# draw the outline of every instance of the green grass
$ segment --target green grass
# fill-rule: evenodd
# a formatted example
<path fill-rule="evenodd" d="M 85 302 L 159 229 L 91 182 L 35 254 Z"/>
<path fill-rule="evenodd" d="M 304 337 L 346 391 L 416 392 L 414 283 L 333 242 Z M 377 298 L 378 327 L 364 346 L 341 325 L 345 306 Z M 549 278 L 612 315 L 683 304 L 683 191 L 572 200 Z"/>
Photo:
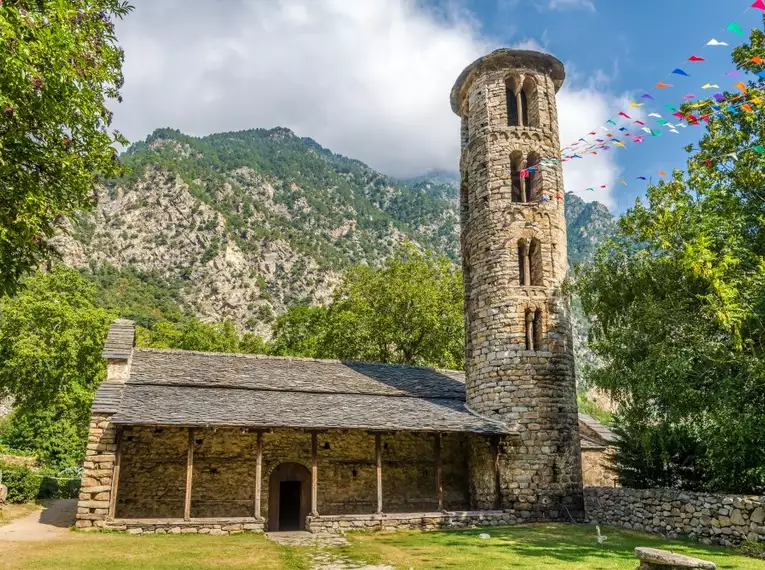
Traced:
<path fill-rule="evenodd" d="M 591 400 L 585 394 L 577 392 L 577 403 L 579 412 L 586 414 L 603 424 L 610 425 L 613 423 L 613 414 L 598 407 L 596 403 Z"/>
<path fill-rule="evenodd" d="M 351 558 L 369 563 L 386 563 L 402 569 L 431 570 L 468 569 L 472 570 L 517 569 L 538 568 L 568 570 L 633 570 L 638 564 L 633 552 L 636 546 L 647 546 L 666 549 L 715 562 L 718 569 L 765 570 L 765 561 L 744 557 L 729 549 L 707 546 L 695 543 L 667 540 L 662 537 L 607 527 L 600 529 L 608 538 L 602 546 L 597 544 L 593 525 L 541 524 L 533 525 L 445 532 L 353 535 L 351 545 L 345 548 L 345 554 Z M 491 538 L 484 540 L 477 538 L 482 531 L 488 533 Z"/>
<path fill-rule="evenodd" d="M 594 527 L 588 525 L 540 524 L 498 528 L 423 533 L 418 532 L 351 534 L 349 546 L 329 550 L 339 557 L 343 555 L 355 561 L 373 564 L 386 563 L 399 569 L 434 570 L 556 569 L 565 570 L 633 570 L 638 565 L 633 552 L 636 546 L 649 546 L 667 549 L 716 562 L 718 569 L 765 570 L 765 561 L 744 557 L 732 550 L 679 541 L 607 527 L 602 529 L 608 538 L 603 545 L 596 544 Z M 268 541 L 261 535 L 246 534 L 233 536 L 170 535 L 132 536 L 119 533 L 93 533 L 70 532 L 51 542 L 0 542 L 0 569 L 68 570 L 74 568 L 81 570 L 207 570 L 218 569 L 309 570 L 313 548 L 282 547 Z M 477 537 L 482 532 L 487 532 L 491 538 L 483 541 Z"/>

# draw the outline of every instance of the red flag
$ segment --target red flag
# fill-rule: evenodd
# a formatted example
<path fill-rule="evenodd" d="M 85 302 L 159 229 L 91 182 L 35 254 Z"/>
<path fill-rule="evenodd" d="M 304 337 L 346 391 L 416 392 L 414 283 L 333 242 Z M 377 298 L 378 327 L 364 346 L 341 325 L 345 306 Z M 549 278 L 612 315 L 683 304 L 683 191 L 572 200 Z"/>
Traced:
<path fill-rule="evenodd" d="M 694 62 L 702 62 L 706 60 L 702 57 L 696 56 L 694 55 L 689 58 L 689 61 Z"/>
<path fill-rule="evenodd" d="M 765 0 L 756 0 L 752 5 L 751 7 L 765 11 Z"/>
<path fill-rule="evenodd" d="M 636 123 L 642 126 L 645 126 L 645 123 L 639 120 L 635 120 L 634 123 Z"/>
<path fill-rule="evenodd" d="M 627 114 L 623 112 L 619 112 L 618 115 L 624 117 L 628 119 L 632 119 Z"/>

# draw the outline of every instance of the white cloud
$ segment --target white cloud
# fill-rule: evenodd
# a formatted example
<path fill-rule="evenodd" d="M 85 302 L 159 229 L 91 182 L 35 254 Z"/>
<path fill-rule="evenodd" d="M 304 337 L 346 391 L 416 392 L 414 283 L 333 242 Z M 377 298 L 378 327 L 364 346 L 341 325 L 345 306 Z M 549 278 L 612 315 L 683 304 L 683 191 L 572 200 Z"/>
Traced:
<path fill-rule="evenodd" d="M 449 108 L 449 91 L 465 65 L 498 46 L 490 39 L 481 35 L 474 19 L 464 12 L 430 12 L 414 0 L 290 0 L 213 2 L 198 0 L 133 0 L 137 10 L 118 25 L 118 35 L 126 51 L 124 102 L 115 109 L 115 125 L 132 140 L 139 140 L 158 127 L 169 126 L 194 135 L 262 127 L 287 126 L 302 136 L 310 136 L 331 150 L 357 158 L 386 173 L 399 176 L 419 174 L 430 169 L 457 170 L 460 124 Z M 603 85 L 589 85 L 575 77 L 559 94 L 560 117 L 564 146 L 603 121 L 615 99 Z M 613 156 L 587 158 L 587 165 L 572 164 L 566 167 L 566 187 L 587 187 L 600 180 L 615 181 L 619 168 Z M 597 198 L 611 206 L 610 194 L 582 197 Z M 522 47 L 539 48 L 539 42 L 525 39 Z M 572 0 L 554 0 L 559 6 Z"/>
<path fill-rule="evenodd" d="M 564 9 L 586 9 L 595 12 L 595 0 L 546 0 L 547 6 L 549 10 Z"/>

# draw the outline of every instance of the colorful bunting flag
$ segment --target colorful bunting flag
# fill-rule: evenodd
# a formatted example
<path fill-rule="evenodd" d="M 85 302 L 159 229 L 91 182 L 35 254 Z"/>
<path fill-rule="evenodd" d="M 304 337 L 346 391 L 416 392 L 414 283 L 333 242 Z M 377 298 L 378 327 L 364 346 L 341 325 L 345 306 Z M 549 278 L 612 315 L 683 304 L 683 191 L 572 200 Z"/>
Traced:
<path fill-rule="evenodd" d="M 684 76 L 689 77 L 691 76 L 688 74 L 683 70 L 679 68 L 677 68 L 671 72 L 673 74 Z"/>
<path fill-rule="evenodd" d="M 759 9 L 765 11 L 765 1 L 763 0 L 757 0 L 752 4 L 751 8 Z"/>
<path fill-rule="evenodd" d="M 742 107 L 745 111 L 750 112 L 750 113 L 754 111 L 753 110 L 752 108 L 749 104 L 746 104 L 742 105 Z"/>
<path fill-rule="evenodd" d="M 658 82 L 656 85 L 657 88 L 669 88 L 673 86 L 670 84 L 665 83 L 661 82 Z"/>
<path fill-rule="evenodd" d="M 763 59 L 759 56 L 754 56 L 749 60 L 755 63 L 759 64 L 763 63 Z"/>
<path fill-rule="evenodd" d="M 654 100 L 654 98 L 648 93 L 646 93 L 642 95 L 641 98 L 652 100 Z"/>
<path fill-rule="evenodd" d="M 702 62 L 707 61 L 702 57 L 701 57 L 693 55 L 688 60 L 688 61 L 695 62 Z"/>
<path fill-rule="evenodd" d="M 642 176 L 638 176 L 637 179 L 640 180 L 646 181 L 647 179 L 646 177 Z"/>
<path fill-rule="evenodd" d="M 706 84 L 702 86 L 702 89 L 708 89 L 715 88 L 719 88 L 719 85 L 715 84 L 706 83 Z"/>
<path fill-rule="evenodd" d="M 754 151 L 758 153 L 759 154 L 765 154 L 765 150 L 762 145 L 757 145 L 753 147 L 752 147 Z"/>
<path fill-rule="evenodd" d="M 627 114 L 623 112 L 619 112 L 618 115 L 623 117 L 627 119 L 631 119 L 631 117 L 627 115 Z"/>
<path fill-rule="evenodd" d="M 623 185 L 627 186 L 627 184 L 626 180 L 622 180 L 624 179 L 620 180 L 619 179 L 618 183 Z"/>
<path fill-rule="evenodd" d="M 660 114 L 656 113 L 651 113 L 647 116 L 651 117 L 660 118 L 663 117 Z"/>
<path fill-rule="evenodd" d="M 726 71 L 726 76 L 733 77 L 739 77 L 742 75 L 736 70 L 731 70 L 727 72 Z"/>
<path fill-rule="evenodd" d="M 633 102 L 629 105 L 632 107 L 641 107 L 645 105 L 645 103 L 639 103 Z"/>
<path fill-rule="evenodd" d="M 615 121 L 610 119 L 606 121 L 606 124 L 609 124 L 616 125 Z M 620 112 L 619 115 L 620 115 L 624 114 Z"/>
<path fill-rule="evenodd" d="M 710 46 L 728 46 L 729 44 L 725 42 L 721 42 L 713 38 L 705 45 Z"/>
<path fill-rule="evenodd" d="M 639 125 L 644 126 L 645 124 L 645 123 L 639 120 L 635 120 L 634 123 Z"/>
<path fill-rule="evenodd" d="M 744 93 L 748 92 L 747 91 L 746 85 L 742 82 L 738 82 L 740 83 L 736 83 L 734 86 L 741 90 Z"/>
<path fill-rule="evenodd" d="M 726 100 L 725 96 L 721 93 L 718 93 L 713 96 L 717 101 L 725 102 Z"/>
<path fill-rule="evenodd" d="M 661 176 L 666 176 L 666 172 L 664 171 L 658 171 L 658 174 Z"/>
<path fill-rule="evenodd" d="M 744 33 L 742 29 L 737 23 L 733 22 L 731 22 L 726 28 L 726 30 L 730 31 L 738 35 L 743 37 Z"/>
<path fill-rule="evenodd" d="M 693 94 L 688 94 L 683 97 L 683 98 L 687 100 L 690 100 L 695 98 L 695 95 Z"/>

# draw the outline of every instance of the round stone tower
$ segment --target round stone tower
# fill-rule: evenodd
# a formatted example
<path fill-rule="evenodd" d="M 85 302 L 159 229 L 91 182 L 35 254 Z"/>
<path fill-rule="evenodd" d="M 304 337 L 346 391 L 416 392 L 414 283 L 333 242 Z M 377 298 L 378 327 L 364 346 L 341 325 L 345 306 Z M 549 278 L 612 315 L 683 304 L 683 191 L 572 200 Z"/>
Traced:
<path fill-rule="evenodd" d="M 512 509 L 527 519 L 579 518 L 582 514 L 582 484 L 572 338 L 568 299 L 560 290 L 567 271 L 567 246 L 559 131 L 555 96 L 565 77 L 563 64 L 552 56 L 532 51 L 500 49 L 475 61 L 462 72 L 451 92 L 451 109 L 461 117 L 461 244 L 464 273 L 467 405 L 477 413 L 504 421 L 512 434 L 492 443 L 473 441 L 470 460 L 471 491 L 474 507 Z M 486 474 L 493 463 L 494 479 Z"/>

